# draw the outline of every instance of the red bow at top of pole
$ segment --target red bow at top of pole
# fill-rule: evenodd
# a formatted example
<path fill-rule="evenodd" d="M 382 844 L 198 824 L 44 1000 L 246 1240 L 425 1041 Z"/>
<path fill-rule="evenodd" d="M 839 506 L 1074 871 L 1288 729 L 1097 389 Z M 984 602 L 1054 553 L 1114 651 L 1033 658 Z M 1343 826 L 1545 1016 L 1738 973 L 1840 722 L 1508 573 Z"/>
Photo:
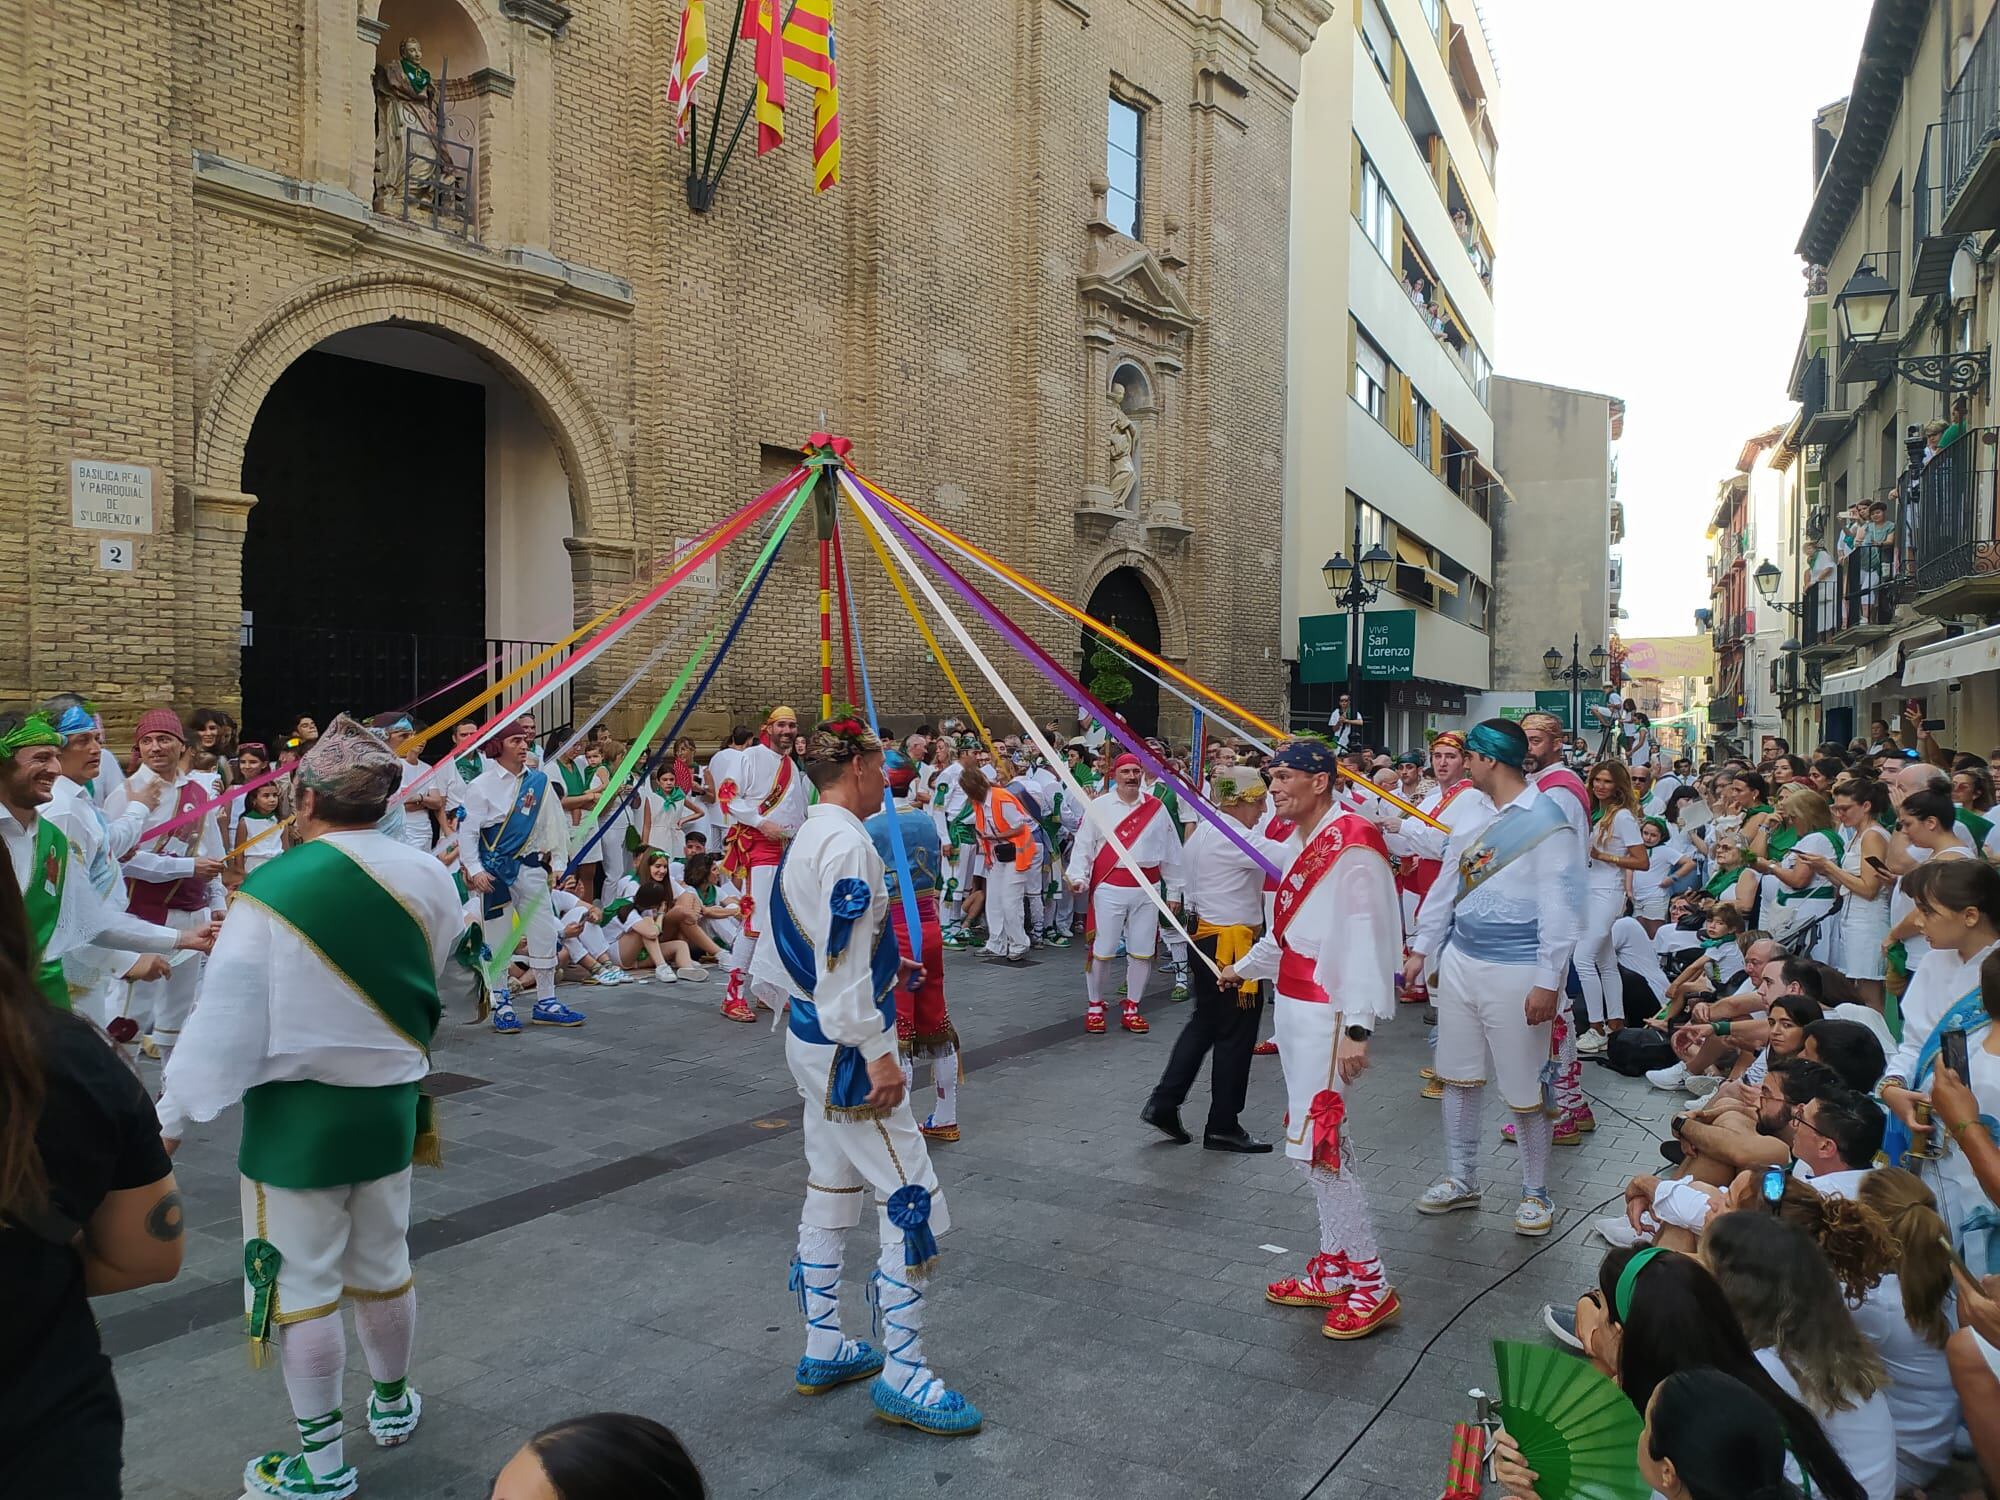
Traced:
<path fill-rule="evenodd" d="M 833 435 L 823 432 L 815 432 L 809 436 L 803 450 L 808 456 L 830 451 L 836 458 L 845 459 L 850 454 L 852 447 L 851 441 L 843 436 Z"/>

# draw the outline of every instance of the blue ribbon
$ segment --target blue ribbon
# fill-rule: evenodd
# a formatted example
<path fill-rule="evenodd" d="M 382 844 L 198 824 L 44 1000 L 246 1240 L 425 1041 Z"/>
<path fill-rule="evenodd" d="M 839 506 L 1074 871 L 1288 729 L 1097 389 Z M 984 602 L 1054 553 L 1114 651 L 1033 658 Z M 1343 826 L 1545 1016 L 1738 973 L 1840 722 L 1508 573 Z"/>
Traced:
<path fill-rule="evenodd" d="M 854 922 L 870 908 L 872 893 L 866 882 L 856 877 L 844 877 L 835 882 L 829 901 L 831 918 L 827 940 L 827 954 L 829 969 L 847 948 Z"/>
<path fill-rule="evenodd" d="M 912 960 L 920 966 L 924 963 L 922 925 L 916 897 L 908 846 L 903 834 L 893 792 L 885 783 L 883 809 L 898 878 L 898 886 Z M 851 589 L 843 588 L 850 636 L 854 645 L 863 694 L 864 705 L 871 727 L 880 733 L 880 722 L 876 714 L 859 620 Z M 919 988 L 922 978 L 921 966 L 909 979 L 908 988 L 913 992 Z"/>
<path fill-rule="evenodd" d="M 936 1239 L 929 1227 L 931 1212 L 931 1194 L 919 1184 L 907 1184 L 891 1195 L 886 1203 L 886 1212 L 891 1223 L 904 1232 L 905 1268 L 921 1267 L 937 1256 L 938 1250 Z"/>
<path fill-rule="evenodd" d="M 749 591 L 740 610 L 717 648 L 715 656 L 658 745 L 636 773 L 633 786 L 564 869 L 562 879 L 572 875 L 624 811 L 631 806 L 679 737 L 680 731 L 714 677 L 721 663 L 737 637 L 777 559 L 778 550 L 774 549 Z"/>

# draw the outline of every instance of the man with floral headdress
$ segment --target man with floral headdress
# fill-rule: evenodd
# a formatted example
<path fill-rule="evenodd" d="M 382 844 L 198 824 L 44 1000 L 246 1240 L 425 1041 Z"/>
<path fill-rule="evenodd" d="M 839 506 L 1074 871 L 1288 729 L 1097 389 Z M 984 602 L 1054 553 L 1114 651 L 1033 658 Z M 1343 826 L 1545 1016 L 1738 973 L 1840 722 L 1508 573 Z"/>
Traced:
<path fill-rule="evenodd" d="M 1368 1066 L 1371 1032 L 1395 1012 L 1394 981 L 1402 928 L 1387 848 L 1375 824 L 1335 804 L 1336 752 L 1321 739 L 1295 739 L 1281 745 L 1268 762 L 1273 803 L 1291 829 L 1280 849 L 1283 869 L 1269 928 L 1245 956 L 1220 971 L 1224 987 L 1246 980 L 1275 981 L 1275 1030 L 1287 1089 L 1286 1150 L 1312 1184 L 1319 1216 L 1320 1248 L 1301 1274 L 1269 1285 L 1266 1296 L 1274 1303 L 1325 1309 L 1324 1336 L 1340 1340 L 1365 1338 L 1400 1315 L 1400 1300 L 1386 1279 L 1346 1119 L 1345 1092 Z"/>
<path fill-rule="evenodd" d="M 222 916 L 228 900 L 222 880 L 226 847 L 208 786 L 186 770 L 186 731 L 176 712 L 160 707 L 140 715 L 135 739 L 141 765 L 105 808 L 113 822 L 127 815 L 132 799 L 151 787 L 160 789 L 155 826 L 178 824 L 155 836 L 142 838 L 125 861 L 131 913 L 146 921 L 193 931 Z M 128 1015 L 147 1032 L 163 1060 L 170 1054 L 197 996 L 204 961 L 197 957 L 177 963 L 166 976 L 130 986 L 127 996 Z"/>
<path fill-rule="evenodd" d="M 797 716 L 792 708 L 778 705 L 768 715 L 757 740 L 738 755 L 728 778 L 718 787 L 718 802 L 727 822 L 722 870 L 742 891 L 742 927 L 726 961 L 730 975 L 721 1014 L 734 1021 L 755 1022 L 755 1009 L 743 983 L 765 932 L 775 873 L 786 845 L 804 823 L 808 804 L 806 785 L 795 751 L 799 735 Z"/>
<path fill-rule="evenodd" d="M 83 989 L 96 980 L 96 967 L 82 967 L 90 949 L 100 947 L 163 955 L 182 948 L 205 954 L 214 939 L 211 922 L 183 930 L 140 920 L 100 892 L 89 876 L 89 858 L 46 812 L 62 772 L 60 754 L 66 738 L 44 714 L 0 713 L 0 838 L 5 844 L 24 903 L 33 966 L 29 977 L 52 1005 L 70 1009 L 73 988 Z M 66 973 L 72 962 L 80 965 L 77 976 Z"/>
<path fill-rule="evenodd" d="M 491 753 L 482 772 L 464 789 L 464 814 L 458 829 L 459 866 L 468 887 L 478 898 L 486 948 L 504 976 L 516 944 L 525 936 L 528 962 L 537 997 L 529 1019 L 534 1025 L 582 1026 L 587 1017 L 555 999 L 555 977 L 559 937 L 551 887 L 567 856 L 568 826 L 546 773 L 526 765 L 533 728 L 516 720 L 502 728 L 488 747 Z M 511 1036 L 523 1030 L 505 978 L 492 993 L 492 1023 L 495 1033 Z"/>
<path fill-rule="evenodd" d="M 917 766 L 908 754 L 891 748 L 884 753 L 884 776 L 894 801 L 895 831 L 890 827 L 891 809 L 882 809 L 866 819 L 865 827 L 885 867 L 890 896 L 889 919 L 904 959 L 923 966 L 920 980 L 896 988 L 897 1034 L 906 1088 L 915 1090 L 915 1061 L 928 1058 L 932 1068 L 936 1103 L 919 1129 L 930 1139 L 956 1142 L 960 1137 L 956 1111 L 958 1037 L 946 1007 L 942 955 L 942 937 L 936 902 L 937 880 L 942 861 L 937 833 L 930 816 L 912 806 L 911 794 L 917 778 Z M 901 831 L 902 859 L 909 867 L 911 901 L 904 903 L 895 832 Z M 907 907 L 916 909 L 915 943 Z"/>
<path fill-rule="evenodd" d="M 407 1242 L 413 1161 L 435 1165 L 439 1157 L 429 1101 L 419 1093 L 441 1009 L 438 987 L 461 937 L 462 913 L 455 885 L 439 861 L 376 827 L 403 787 L 401 762 L 375 735 L 342 714 L 297 764 L 299 844 L 257 869 L 244 883 L 226 921 L 181 1046 L 168 1064 L 158 1108 L 162 1135 L 173 1150 L 191 1121 L 209 1121 L 240 1101 L 243 1109 L 239 1170 L 245 1245 L 245 1295 L 254 1356 L 275 1341 L 302 1446 L 251 1459 L 242 1480 L 252 1493 L 325 1500 L 354 1494 L 357 1472 L 344 1455 L 342 1387 L 346 1356 L 340 1303 L 349 1300 L 372 1381 L 366 1427 L 381 1447 L 406 1442 L 418 1424 L 422 1403 L 408 1381 L 416 1303 Z"/>
<path fill-rule="evenodd" d="M 884 1419 L 943 1436 L 978 1431 L 981 1414 L 929 1369 L 922 1342 L 928 1274 L 950 1220 L 924 1138 L 911 1113 L 897 1053 L 895 989 L 917 969 L 902 958 L 886 913 L 885 866 L 861 819 L 883 805 L 882 745 L 851 706 L 815 727 L 804 766 L 819 795 L 783 854 L 765 934 L 752 962 L 752 983 L 762 999 L 788 1008 L 787 1060 L 802 1100 L 807 1186 L 790 1280 L 806 1322 L 806 1349 L 794 1374 L 797 1391 L 813 1396 L 871 1375 L 874 1410 Z M 858 1224 L 871 1190 L 878 1210 L 882 1249 L 869 1289 L 885 1345 L 881 1351 L 842 1332 L 840 1294 L 846 1232 Z"/>

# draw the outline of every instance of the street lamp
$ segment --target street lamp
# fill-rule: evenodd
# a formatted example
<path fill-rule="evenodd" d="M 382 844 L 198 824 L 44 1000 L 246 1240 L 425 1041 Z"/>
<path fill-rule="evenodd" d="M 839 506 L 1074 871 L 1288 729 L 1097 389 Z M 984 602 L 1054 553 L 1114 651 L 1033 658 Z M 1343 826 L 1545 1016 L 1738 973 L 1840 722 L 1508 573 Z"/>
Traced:
<path fill-rule="evenodd" d="M 1802 603 L 1788 603 L 1776 599 L 1775 594 L 1781 579 L 1780 569 L 1767 559 L 1754 570 L 1752 577 L 1759 594 L 1768 605 L 1796 618 L 1804 613 L 1805 607 Z"/>
<path fill-rule="evenodd" d="M 1583 665 L 1579 634 L 1574 636 L 1568 667 L 1563 666 L 1563 654 L 1558 647 L 1551 645 L 1543 654 L 1542 660 L 1550 680 L 1568 682 L 1571 698 L 1571 731 L 1581 734 L 1582 690 L 1585 681 L 1602 681 L 1609 654 L 1603 645 L 1595 646 L 1588 656 L 1588 666 Z"/>
<path fill-rule="evenodd" d="M 1872 261 L 1862 261 L 1834 301 L 1841 320 L 1843 349 L 1886 350 L 1891 354 L 1887 366 L 1874 369 L 1877 376 L 1892 372 L 1910 383 L 1944 393 L 1970 392 L 1986 384 L 1990 358 L 1984 350 L 1895 358 L 1893 342 L 1884 339 L 1888 317 L 1897 295 L 1895 286 L 1880 275 Z"/>
<path fill-rule="evenodd" d="M 1359 518 L 1357 514 L 1352 545 L 1360 567 L 1340 552 L 1323 563 L 1322 576 L 1336 605 L 1349 611 L 1349 652 L 1347 694 L 1350 715 L 1358 712 L 1360 691 L 1362 640 L 1362 615 L 1392 577 L 1395 564 L 1392 556 L 1377 542 L 1363 554 Z M 1336 740 L 1344 748 L 1351 744 L 1346 727 L 1335 722 Z"/>

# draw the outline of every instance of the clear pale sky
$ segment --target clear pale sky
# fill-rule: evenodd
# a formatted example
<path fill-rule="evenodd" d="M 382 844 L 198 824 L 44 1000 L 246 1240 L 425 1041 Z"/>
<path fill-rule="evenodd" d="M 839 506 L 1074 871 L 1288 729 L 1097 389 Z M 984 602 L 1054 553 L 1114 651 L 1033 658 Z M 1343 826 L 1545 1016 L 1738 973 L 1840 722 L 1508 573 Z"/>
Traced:
<path fill-rule="evenodd" d="M 1626 512 L 1623 636 L 1688 634 L 1707 597 L 1705 529 L 1718 481 L 1731 472 L 1742 441 L 1791 415 L 1785 386 L 1804 315 L 1804 284 L 1794 248 L 1811 198 L 1810 120 L 1817 109 L 1849 93 L 1868 9 L 1866 0 L 1743 0 L 1670 5 L 1598 0 L 1480 0 L 1500 75 L 1496 367 L 1500 373 L 1607 393 L 1627 400 L 1618 492 Z"/>

